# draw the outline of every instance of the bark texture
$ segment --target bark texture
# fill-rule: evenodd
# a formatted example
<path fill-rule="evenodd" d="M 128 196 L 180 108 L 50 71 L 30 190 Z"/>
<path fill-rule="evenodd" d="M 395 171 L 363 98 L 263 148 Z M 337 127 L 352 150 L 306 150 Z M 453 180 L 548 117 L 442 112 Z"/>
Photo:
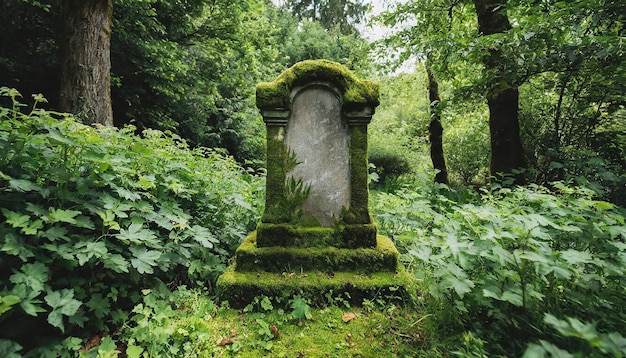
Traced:
<path fill-rule="evenodd" d="M 489 120 L 491 140 L 491 148 L 490 171 L 492 177 L 502 180 L 502 175 L 513 175 L 516 184 L 525 184 L 525 177 L 523 173 L 512 174 L 514 171 L 526 168 L 526 164 L 519 132 L 519 96 L 518 87 L 506 72 L 507 59 L 496 49 L 491 49 L 489 54 L 483 60 L 486 72 L 490 80 L 488 85 L 487 100 L 490 113 Z M 504 9 L 507 0 L 473 0 L 477 12 L 480 32 L 483 36 L 506 32 L 512 28 Z"/>
<path fill-rule="evenodd" d="M 440 115 L 437 109 L 440 103 L 440 99 L 437 81 L 429 66 L 427 66 L 428 85 L 431 116 L 431 121 L 429 125 L 430 154 L 433 166 L 438 171 L 435 176 L 435 182 L 445 184 L 449 184 L 447 168 L 443 148 L 442 138 L 443 132 L 443 128 L 440 121 Z"/>
<path fill-rule="evenodd" d="M 84 123 L 90 124 L 97 123 L 107 126 L 113 126 L 113 117 L 111 103 L 110 80 L 110 46 L 112 15 L 112 0 L 62 0 L 62 8 L 63 36 L 61 43 L 61 74 L 60 97 L 60 110 L 76 114 Z"/>

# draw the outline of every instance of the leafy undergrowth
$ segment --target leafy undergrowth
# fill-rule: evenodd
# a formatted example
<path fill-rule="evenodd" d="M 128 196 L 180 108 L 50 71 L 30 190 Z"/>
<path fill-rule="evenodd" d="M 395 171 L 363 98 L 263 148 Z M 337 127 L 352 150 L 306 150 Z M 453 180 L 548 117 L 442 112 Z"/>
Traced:
<path fill-rule="evenodd" d="M 113 330 L 128 320 L 130 311 L 141 298 L 141 290 L 162 282 L 175 286 L 184 283 L 209 287 L 223 271 L 232 252 L 254 226 L 261 206 L 262 183 L 260 178 L 249 175 L 231 159 L 215 151 L 204 148 L 191 149 L 178 136 L 154 130 L 146 130 L 139 136 L 131 126 L 121 129 L 85 126 L 69 115 L 33 109 L 23 114 L 17 91 L 0 87 L 0 94 L 13 102 L 10 108 L 0 107 L 0 263 L 0 356 L 5 357 L 16 352 L 33 357 L 45 356 L 67 336 L 80 337 L 63 341 L 62 346 L 74 346 L 90 332 Z M 45 100 L 37 95 L 35 103 Z"/>
<path fill-rule="evenodd" d="M 267 297 L 259 298 L 243 310 L 229 309 L 226 303 L 218 305 L 199 290 L 191 290 L 181 287 L 171 294 L 165 290 L 146 291 L 142 303 L 135 307 L 133 318 L 111 337 L 95 337 L 94 342 L 101 344 L 90 348 L 83 356 L 113 357 L 126 355 L 130 358 L 139 357 L 317 357 L 385 357 L 394 356 L 429 357 L 446 356 L 439 351 L 441 346 L 429 330 L 431 316 L 420 312 L 413 307 L 400 307 L 386 304 L 382 301 L 365 301 L 362 308 L 352 308 L 338 300 L 326 308 L 311 308 L 305 299 L 297 296 L 286 302 L 277 302 Z"/>
<path fill-rule="evenodd" d="M 449 347 L 461 355 L 482 356 L 572 357 L 605 356 L 626 357 L 625 323 L 626 319 L 626 210 L 609 202 L 596 200 L 594 191 L 557 182 L 550 189 L 538 186 L 510 188 L 497 187 L 480 193 L 463 190 L 451 190 L 444 186 L 423 187 L 418 190 L 406 188 L 392 194 L 378 193 L 373 201 L 380 230 L 393 237 L 409 268 L 424 285 L 429 312 L 434 314 L 439 325 L 467 346 Z"/>

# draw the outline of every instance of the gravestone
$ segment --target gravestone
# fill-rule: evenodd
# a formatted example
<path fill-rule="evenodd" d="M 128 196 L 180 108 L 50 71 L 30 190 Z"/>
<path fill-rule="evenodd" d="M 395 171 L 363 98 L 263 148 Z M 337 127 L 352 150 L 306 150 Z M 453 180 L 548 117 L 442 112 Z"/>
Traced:
<path fill-rule="evenodd" d="M 257 85 L 257 105 L 267 127 L 267 168 L 265 210 L 257 227 L 237 250 L 234 264 L 218 279 L 218 287 L 233 306 L 244 306 L 256 296 L 265 295 L 271 297 L 303 294 L 313 300 L 325 297 L 330 291 L 339 294 L 346 291 L 356 304 L 376 293 L 391 292 L 404 292 L 410 280 L 399 262 L 397 249 L 388 238 L 378 235 L 369 211 L 367 144 L 367 127 L 379 102 L 378 85 L 372 82 L 360 80 L 341 64 L 325 60 L 300 62 L 284 72 L 274 81 Z"/>

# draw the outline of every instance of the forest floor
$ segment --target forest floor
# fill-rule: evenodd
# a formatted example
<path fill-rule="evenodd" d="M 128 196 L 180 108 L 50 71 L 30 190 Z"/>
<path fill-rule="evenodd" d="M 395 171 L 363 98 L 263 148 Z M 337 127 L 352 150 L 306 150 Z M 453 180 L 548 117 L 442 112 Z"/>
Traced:
<path fill-rule="evenodd" d="M 442 355 L 436 348 L 434 343 L 426 332 L 428 324 L 429 315 L 422 315 L 411 309 L 391 306 L 383 310 L 331 306 L 324 309 L 310 308 L 309 319 L 298 321 L 290 314 L 280 309 L 261 312 L 247 312 L 231 309 L 220 309 L 206 323 L 207 332 L 213 332 L 205 338 L 206 342 L 197 348 L 207 356 L 228 357 L 375 357 L 416 357 L 420 356 L 435 357 Z"/>

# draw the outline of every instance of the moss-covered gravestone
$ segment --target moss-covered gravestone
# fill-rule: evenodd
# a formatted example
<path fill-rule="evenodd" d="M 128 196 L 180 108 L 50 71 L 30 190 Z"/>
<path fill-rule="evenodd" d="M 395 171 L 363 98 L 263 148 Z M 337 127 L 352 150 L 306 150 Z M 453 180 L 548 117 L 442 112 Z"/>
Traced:
<path fill-rule="evenodd" d="M 329 294 L 349 298 L 359 305 L 363 298 L 403 293 L 410 280 L 399 263 L 398 252 L 388 238 L 378 235 L 369 211 L 367 144 L 367 126 L 379 102 L 378 85 L 372 82 L 359 80 L 350 71 L 340 64 L 324 60 L 300 62 L 284 72 L 274 82 L 257 85 L 257 106 L 261 112 L 267 128 L 267 174 L 265 210 L 256 231 L 250 234 L 237 250 L 235 262 L 218 281 L 218 287 L 233 306 L 246 306 L 255 296 L 284 297 L 301 294 L 315 301 L 326 299 Z"/>

